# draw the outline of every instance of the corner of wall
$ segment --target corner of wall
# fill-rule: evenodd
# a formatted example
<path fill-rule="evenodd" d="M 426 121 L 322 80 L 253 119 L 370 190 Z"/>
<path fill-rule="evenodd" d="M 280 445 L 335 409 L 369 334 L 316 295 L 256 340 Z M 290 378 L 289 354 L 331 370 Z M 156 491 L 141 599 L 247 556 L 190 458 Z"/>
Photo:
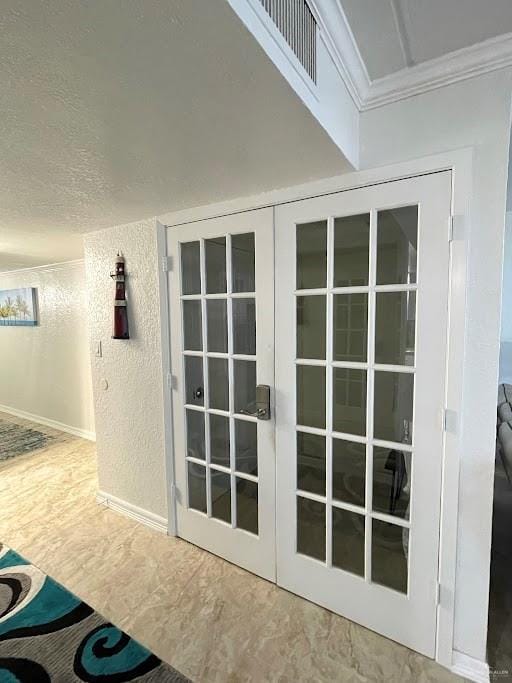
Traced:
<path fill-rule="evenodd" d="M 162 367 L 160 310 L 159 305 L 156 221 L 152 218 L 87 234 L 84 238 L 88 301 L 88 319 L 97 441 L 99 487 L 115 498 L 160 517 L 167 517 L 162 392 Z M 126 258 L 128 308 L 130 340 L 112 340 L 112 325 L 114 290 L 110 275 L 115 256 L 119 250 Z M 97 357 L 92 353 L 98 342 L 102 343 L 102 357 Z"/>

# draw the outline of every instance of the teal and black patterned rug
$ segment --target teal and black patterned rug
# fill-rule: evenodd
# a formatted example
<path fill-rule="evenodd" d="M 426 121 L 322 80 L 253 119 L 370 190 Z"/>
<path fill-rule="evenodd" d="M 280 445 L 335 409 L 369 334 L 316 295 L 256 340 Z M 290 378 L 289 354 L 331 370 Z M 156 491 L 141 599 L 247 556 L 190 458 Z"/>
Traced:
<path fill-rule="evenodd" d="M 10 421 L 0 419 L 0 462 L 7 459 L 45 447 L 56 439 L 49 435 L 29 427 L 23 426 Z"/>
<path fill-rule="evenodd" d="M 89 606 L 8 547 L 0 543 L 0 683 L 122 683 L 126 682 L 155 683 L 184 683 L 189 680 L 170 666 L 164 663 L 144 647 L 107 621 Z"/>

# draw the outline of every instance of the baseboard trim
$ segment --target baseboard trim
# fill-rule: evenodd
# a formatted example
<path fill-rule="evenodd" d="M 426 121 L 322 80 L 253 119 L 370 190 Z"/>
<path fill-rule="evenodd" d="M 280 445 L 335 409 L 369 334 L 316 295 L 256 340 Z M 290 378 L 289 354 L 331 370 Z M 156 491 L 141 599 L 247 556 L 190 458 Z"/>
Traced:
<path fill-rule="evenodd" d="M 133 519 L 161 533 L 167 534 L 168 530 L 168 524 L 167 519 L 125 501 L 103 491 L 98 491 L 96 497 L 97 502 L 128 517 Z"/>
<path fill-rule="evenodd" d="M 453 653 L 453 661 L 451 669 L 452 672 L 477 683 L 489 683 L 490 680 L 489 667 L 487 663 L 477 659 L 458 651 L 454 650 Z"/>
<path fill-rule="evenodd" d="M 96 440 L 95 432 L 81 429 L 47 418 L 0 404 L 0 411 L 20 418 L 29 420 L 42 425 L 82 438 L 92 441 Z"/>

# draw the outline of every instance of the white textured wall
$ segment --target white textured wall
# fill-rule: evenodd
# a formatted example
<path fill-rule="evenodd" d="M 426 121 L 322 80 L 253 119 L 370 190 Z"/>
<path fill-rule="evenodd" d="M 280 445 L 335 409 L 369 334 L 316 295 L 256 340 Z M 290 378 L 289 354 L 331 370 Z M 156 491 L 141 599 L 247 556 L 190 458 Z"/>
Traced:
<path fill-rule="evenodd" d="M 361 166 L 367 168 L 464 147 L 474 147 L 471 225 L 466 225 L 466 236 L 471 233 L 469 249 L 463 399 L 459 521 L 458 533 L 454 646 L 458 650 L 480 660 L 486 660 L 486 643 L 495 443 L 496 397 L 498 375 L 501 285 L 510 123 L 512 76 L 509 69 L 463 82 L 364 113 L 361 120 Z"/>
<path fill-rule="evenodd" d="M 88 296 L 89 327 L 97 442 L 99 481 L 100 490 L 157 515 L 167 517 L 164 451 L 160 327 L 156 235 L 155 220 L 147 220 L 88 234 L 84 238 Z M 109 276 L 118 250 L 125 256 L 126 262 L 130 340 L 112 340 L 114 284 Z M 94 351 L 97 341 L 102 342 L 103 358 L 95 358 Z M 100 384 L 104 378 L 108 381 L 108 390 L 104 390 Z"/>
<path fill-rule="evenodd" d="M 12 272 L 0 273 L 0 289 L 24 287 L 34 287 L 38 288 L 39 325 L 34 327 L 0 327 L 0 405 L 58 422 L 70 427 L 92 433 L 94 429 L 90 368 L 88 355 L 84 265 L 82 261 L 74 262 Z"/>

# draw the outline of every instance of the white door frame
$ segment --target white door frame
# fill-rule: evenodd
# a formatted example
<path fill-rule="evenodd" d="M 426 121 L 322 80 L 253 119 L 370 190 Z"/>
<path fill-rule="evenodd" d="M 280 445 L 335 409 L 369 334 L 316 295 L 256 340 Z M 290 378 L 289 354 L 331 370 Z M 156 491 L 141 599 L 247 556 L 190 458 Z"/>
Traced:
<path fill-rule="evenodd" d="M 452 171 L 452 217 L 450 267 L 448 341 L 446 385 L 446 406 L 442 482 L 439 577 L 440 597 L 438 611 L 436 646 L 436 661 L 450 669 L 453 664 L 453 646 L 459 491 L 459 478 L 462 438 L 462 404 L 465 333 L 467 258 L 469 251 L 473 147 L 457 150 L 369 170 L 360 171 L 248 197 L 165 214 L 156 220 L 160 300 L 165 451 L 168 491 L 168 534 L 176 535 L 171 396 L 169 381 L 170 365 L 170 330 L 171 318 L 167 293 L 168 285 L 165 233 L 166 228 L 224 215 L 281 204 L 384 182 L 445 170 Z M 450 231 L 447 225 L 447 240 Z"/>

